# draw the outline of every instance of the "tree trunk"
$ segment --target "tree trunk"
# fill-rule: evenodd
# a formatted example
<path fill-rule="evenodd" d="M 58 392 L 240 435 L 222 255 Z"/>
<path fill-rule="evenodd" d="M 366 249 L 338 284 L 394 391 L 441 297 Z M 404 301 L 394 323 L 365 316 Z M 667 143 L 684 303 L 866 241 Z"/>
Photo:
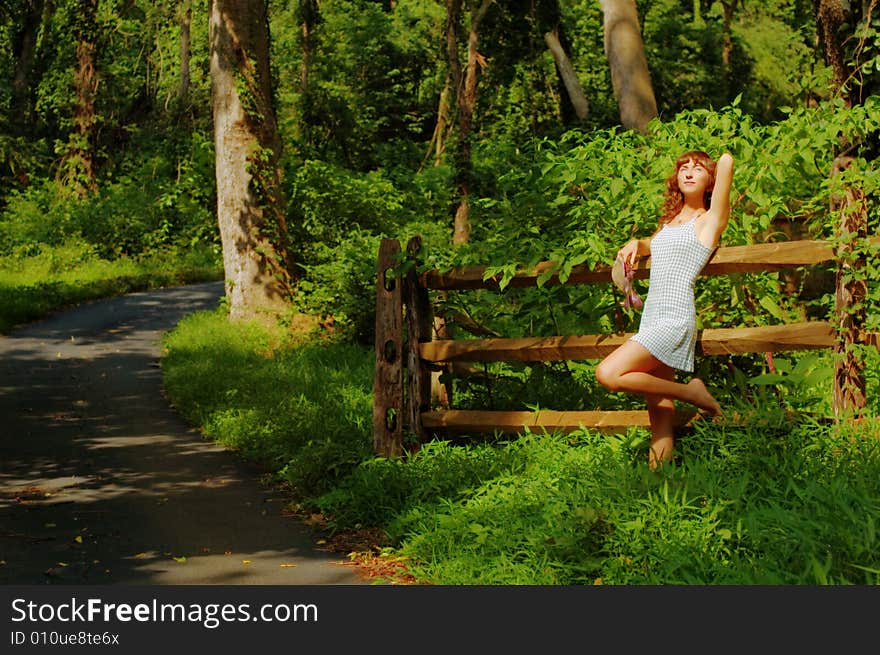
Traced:
<path fill-rule="evenodd" d="M 300 85 L 302 93 L 306 93 L 308 89 L 309 80 L 313 47 L 313 32 L 319 16 L 319 9 L 317 0 L 301 0 L 299 6 L 299 13 L 301 24 L 301 46 L 302 58 L 300 70 Z"/>
<path fill-rule="evenodd" d="M 74 129 L 61 162 L 60 171 L 62 183 L 81 198 L 97 190 L 94 156 L 94 141 L 97 118 L 95 111 L 95 99 L 98 83 L 98 77 L 95 64 L 95 56 L 97 32 L 96 19 L 98 0 L 79 0 L 77 6 L 78 12 L 73 21 L 73 30 L 76 43 L 76 68 L 74 74 L 74 91 L 76 99 L 73 120 Z"/>
<path fill-rule="evenodd" d="M 837 91 L 843 91 L 849 75 L 844 52 L 843 43 L 846 35 L 841 30 L 849 16 L 848 3 L 843 0 L 813 0 L 813 5 L 819 44 L 823 52 L 825 63 L 831 68 L 833 77 L 832 82 Z M 844 99 L 849 103 L 850 98 L 844 92 Z"/>
<path fill-rule="evenodd" d="M 722 61 L 725 71 L 729 74 L 730 61 L 732 49 L 732 21 L 736 5 L 736 0 L 730 0 L 726 1 L 722 0 L 723 17 L 722 32 L 723 36 L 722 55 Z"/>
<path fill-rule="evenodd" d="M 178 99 L 185 105 L 188 101 L 191 81 L 190 68 L 191 44 L 191 17 L 192 15 L 191 0 L 185 0 L 181 9 L 180 33 L 181 79 L 178 94 Z"/>
<path fill-rule="evenodd" d="M 458 29 L 461 13 L 461 0 L 446 0 L 446 20 L 445 24 L 446 60 L 448 68 L 445 82 L 438 101 L 437 121 L 427 151 L 420 167 L 420 171 L 434 153 L 434 167 L 442 164 L 446 143 L 454 126 L 454 118 L 452 111 L 456 104 L 461 91 L 462 81 L 462 72 L 458 54 Z"/>
<path fill-rule="evenodd" d="M 32 75 L 35 58 L 37 37 L 42 20 L 44 4 L 43 0 L 35 0 L 27 4 L 22 27 L 13 44 L 14 68 L 12 88 L 11 120 L 16 127 L 16 132 L 31 125 L 31 89 L 35 86 L 32 82 Z"/>
<path fill-rule="evenodd" d="M 618 103 L 623 127 L 645 132 L 649 121 L 658 115 L 657 107 L 643 46 L 638 17 L 634 0 L 600 0 L 604 19 L 604 46 L 609 65 L 614 93 Z"/>
<path fill-rule="evenodd" d="M 544 38 L 553 57 L 572 105 L 579 120 L 583 121 L 587 118 L 589 109 L 588 102 L 575 72 L 568 56 L 560 41 L 557 29 L 544 34 Z"/>
<path fill-rule="evenodd" d="M 864 192 L 859 189 L 847 188 L 844 197 L 832 198 L 832 209 L 841 210 L 840 236 L 843 242 L 838 252 L 838 266 L 836 276 L 836 300 L 835 305 L 838 332 L 835 350 L 835 367 L 832 409 L 836 417 L 858 417 L 866 405 L 866 384 L 863 372 L 863 360 L 853 348 L 860 340 L 865 318 L 864 300 L 867 294 L 867 286 L 864 260 L 853 256 L 852 238 L 862 239 L 867 235 L 868 221 L 868 207 Z M 832 168 L 832 176 L 846 169 L 852 161 L 852 157 L 837 157 Z"/>
<path fill-rule="evenodd" d="M 451 76 L 448 74 L 438 102 L 438 110 L 436 124 L 427 150 L 419 169 L 419 173 L 423 169 L 428 160 L 434 155 L 434 166 L 440 166 L 442 163 L 448 129 L 450 122 L 450 112 Z"/>
<path fill-rule="evenodd" d="M 287 259 L 286 239 L 287 235 L 278 162 L 281 151 L 274 114 L 269 64 L 269 34 L 266 0 L 213 0 L 211 8 L 210 39 L 212 98 L 215 137 L 218 222 L 221 234 L 227 293 L 230 306 L 230 318 L 234 320 L 254 318 L 284 310 L 291 291 L 290 263 Z"/>
<path fill-rule="evenodd" d="M 470 25 L 468 35 L 467 64 L 463 89 L 458 95 L 458 130 L 456 152 L 456 173 L 459 203 L 454 218 L 453 244 L 458 245 L 468 242 L 470 233 L 469 206 L 469 196 L 472 182 L 471 141 L 472 123 L 477 99 L 478 65 L 485 66 L 485 61 L 477 49 L 480 24 L 493 0 L 482 0 L 480 7 L 471 13 Z"/>

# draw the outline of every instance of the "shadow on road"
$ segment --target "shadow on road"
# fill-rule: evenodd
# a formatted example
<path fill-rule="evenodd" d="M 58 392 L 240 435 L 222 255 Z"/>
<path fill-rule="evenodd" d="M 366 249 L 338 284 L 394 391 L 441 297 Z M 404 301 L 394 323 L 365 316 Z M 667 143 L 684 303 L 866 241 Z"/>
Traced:
<path fill-rule="evenodd" d="M 221 282 L 143 293 L 92 303 L 0 338 L 0 571 L 1 584 L 361 584 L 356 572 L 317 544 L 320 535 L 284 513 L 284 498 L 259 482 L 261 472 L 191 430 L 162 397 L 158 338 L 188 312 L 214 307 L 223 290 Z"/>

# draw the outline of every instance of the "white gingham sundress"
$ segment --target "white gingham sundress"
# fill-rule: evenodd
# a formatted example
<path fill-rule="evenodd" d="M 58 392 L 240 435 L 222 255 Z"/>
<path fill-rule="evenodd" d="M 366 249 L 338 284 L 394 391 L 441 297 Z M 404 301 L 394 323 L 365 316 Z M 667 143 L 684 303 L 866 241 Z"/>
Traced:
<path fill-rule="evenodd" d="M 676 369 L 687 372 L 693 372 L 694 353 L 696 342 L 696 320 L 694 300 L 695 279 L 708 260 L 714 249 L 702 244 L 696 236 L 694 225 L 695 217 L 686 223 L 676 226 L 665 225 L 650 241 L 651 263 L 648 293 L 645 301 L 638 331 L 631 339 L 641 344 L 658 360 Z"/>

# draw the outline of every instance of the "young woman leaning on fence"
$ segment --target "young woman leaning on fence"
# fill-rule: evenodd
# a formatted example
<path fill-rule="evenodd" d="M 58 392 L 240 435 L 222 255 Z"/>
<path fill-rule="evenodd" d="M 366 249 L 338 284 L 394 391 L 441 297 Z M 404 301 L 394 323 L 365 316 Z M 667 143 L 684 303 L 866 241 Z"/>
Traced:
<path fill-rule="evenodd" d="M 638 332 L 599 363 L 596 372 L 597 380 L 609 390 L 643 394 L 646 398 L 652 435 L 648 464 L 653 468 L 672 458 L 674 443 L 674 400 L 690 403 L 713 416 L 721 415 L 721 407 L 698 377 L 684 384 L 675 380 L 675 370 L 692 373 L 696 338 L 694 291 L 695 279 L 715 249 L 728 223 L 734 161 L 730 153 L 723 153 L 716 163 L 706 152 L 695 150 L 684 153 L 676 160 L 673 172 L 666 181 L 665 201 L 658 228 L 651 237 L 629 241 L 617 253 L 618 264 L 632 267 L 639 257 L 650 255 L 651 263 L 648 294 L 644 304 Z"/>

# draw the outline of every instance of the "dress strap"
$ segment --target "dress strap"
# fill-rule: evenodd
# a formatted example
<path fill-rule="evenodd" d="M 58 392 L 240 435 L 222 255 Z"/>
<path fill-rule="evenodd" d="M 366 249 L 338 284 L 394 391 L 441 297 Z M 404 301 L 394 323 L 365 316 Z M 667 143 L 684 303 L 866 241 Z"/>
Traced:
<path fill-rule="evenodd" d="M 686 222 L 681 225 L 686 225 L 694 222 L 694 221 L 705 213 L 706 213 L 706 210 L 702 210 L 702 211 L 695 213 L 695 215 L 690 219 Z"/>

